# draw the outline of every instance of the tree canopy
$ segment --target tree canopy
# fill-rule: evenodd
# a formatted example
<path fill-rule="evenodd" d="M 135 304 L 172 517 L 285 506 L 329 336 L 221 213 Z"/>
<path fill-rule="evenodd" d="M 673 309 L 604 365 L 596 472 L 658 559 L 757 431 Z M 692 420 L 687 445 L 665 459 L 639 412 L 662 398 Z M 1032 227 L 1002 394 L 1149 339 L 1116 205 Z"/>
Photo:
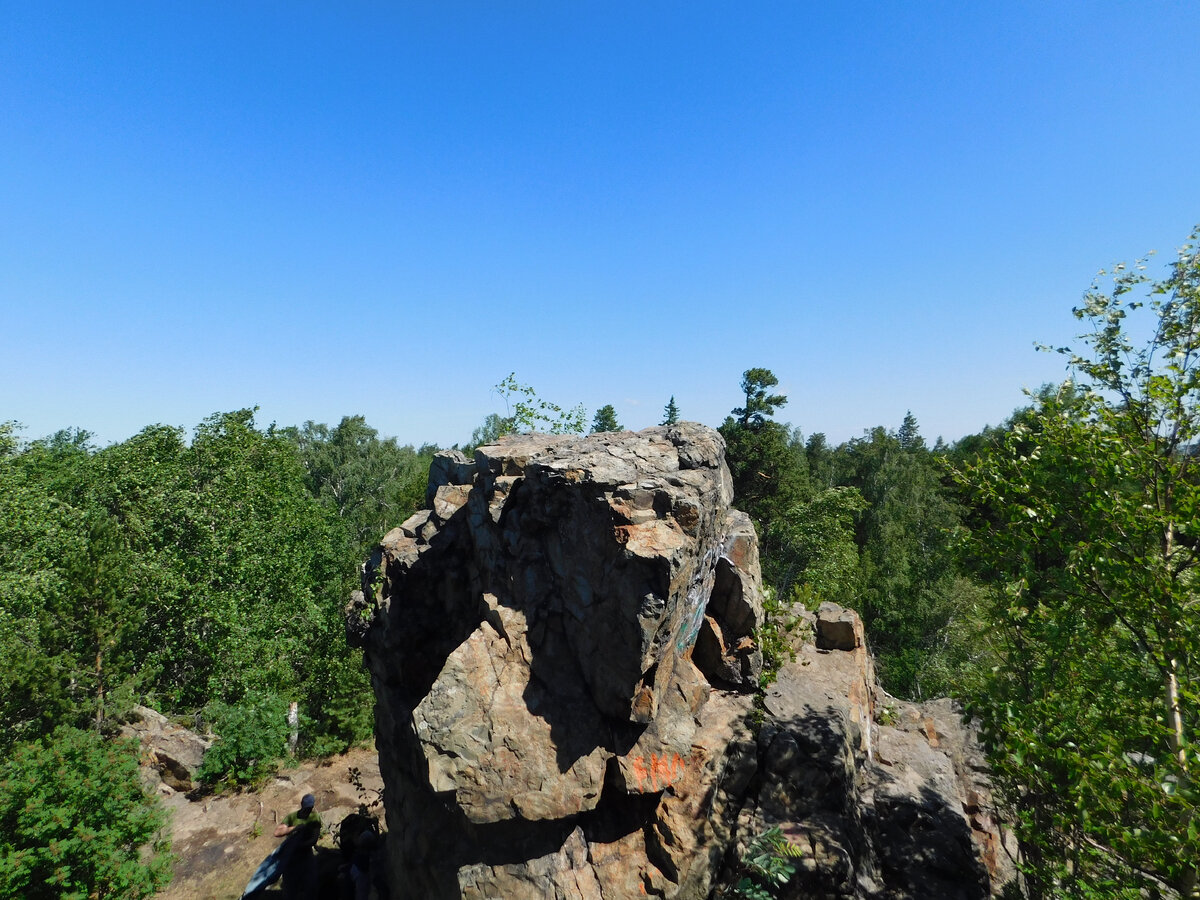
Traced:
<path fill-rule="evenodd" d="M 621 427 L 618 422 L 615 410 L 610 403 L 598 409 L 594 417 L 591 429 L 591 433 L 612 432 L 620 431 Z"/>
<path fill-rule="evenodd" d="M 1113 270 L 1107 290 L 1096 282 L 1074 314 L 1088 325 L 1080 349 L 1058 348 L 1068 358 L 1077 382 L 1060 395 L 1045 396 L 996 444 L 956 475 L 975 503 L 991 512 L 977 523 L 971 542 L 983 574 L 999 584 L 989 614 L 995 666 L 972 707 L 983 720 L 999 781 L 1016 816 L 1031 896 L 1125 896 L 1165 881 L 1190 897 L 1200 856 L 1194 774 L 1199 707 L 1195 687 L 1200 654 L 1196 580 L 1199 542 L 1193 534 L 1200 497 L 1194 462 L 1200 422 L 1200 259 L 1194 233 L 1163 280 L 1149 280 L 1143 263 Z M 1127 317 L 1142 312 L 1152 320 L 1145 343 L 1137 344 Z"/>
<path fill-rule="evenodd" d="M 673 425 L 678 423 L 679 419 L 679 411 L 673 394 L 664 408 L 664 416 L 663 421 L 659 424 L 666 425 Z"/>

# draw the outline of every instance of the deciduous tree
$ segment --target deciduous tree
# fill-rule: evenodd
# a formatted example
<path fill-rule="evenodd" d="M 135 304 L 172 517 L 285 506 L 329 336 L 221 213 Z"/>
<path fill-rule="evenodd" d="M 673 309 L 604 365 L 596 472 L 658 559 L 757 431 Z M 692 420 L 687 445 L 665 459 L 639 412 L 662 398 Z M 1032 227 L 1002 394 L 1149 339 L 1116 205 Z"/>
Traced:
<path fill-rule="evenodd" d="M 531 386 L 516 381 L 515 373 L 511 373 L 494 388 L 505 401 L 513 430 L 520 433 L 543 432 L 554 434 L 580 433 L 584 431 L 585 413 L 582 403 L 568 409 L 541 398 Z"/>
<path fill-rule="evenodd" d="M 1194 233 L 1163 280 L 1150 281 L 1143 264 L 1116 267 L 1106 289 L 1096 282 L 1074 314 L 1088 325 L 1081 350 L 1059 348 L 1068 358 L 1082 393 L 1069 403 L 1046 397 L 993 448 L 957 475 L 976 502 L 994 512 L 974 534 L 975 557 L 1000 586 L 992 605 L 990 639 L 999 664 L 975 700 L 974 709 L 983 719 L 997 776 L 1017 819 L 1030 891 L 1034 897 L 1136 896 L 1162 878 L 1188 897 L 1194 888 L 1200 851 L 1195 774 L 1200 707 L 1200 594 L 1197 583 L 1200 482 L 1195 469 L 1200 423 L 1200 258 Z M 1149 339 L 1136 344 L 1126 318 L 1139 310 L 1150 314 Z"/>

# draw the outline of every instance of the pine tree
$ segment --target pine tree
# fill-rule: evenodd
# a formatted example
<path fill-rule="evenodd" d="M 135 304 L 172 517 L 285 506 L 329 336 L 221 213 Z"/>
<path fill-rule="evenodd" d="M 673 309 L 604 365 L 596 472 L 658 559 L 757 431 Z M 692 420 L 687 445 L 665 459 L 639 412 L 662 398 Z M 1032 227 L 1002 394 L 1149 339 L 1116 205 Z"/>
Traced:
<path fill-rule="evenodd" d="M 602 407 L 596 412 L 591 429 L 591 433 L 610 432 L 620 431 L 621 427 L 618 423 L 614 407 L 610 404 Z"/>
<path fill-rule="evenodd" d="M 776 408 L 786 405 L 788 398 L 784 395 L 769 395 L 767 390 L 778 385 L 778 379 L 768 368 L 752 368 L 744 371 L 741 386 L 746 398 L 746 406 L 731 411 L 741 426 L 758 430 L 774 414 Z"/>
<path fill-rule="evenodd" d="M 659 424 L 664 425 L 673 425 L 678 423 L 679 419 L 679 411 L 672 394 L 668 403 L 664 409 L 664 420 Z"/>

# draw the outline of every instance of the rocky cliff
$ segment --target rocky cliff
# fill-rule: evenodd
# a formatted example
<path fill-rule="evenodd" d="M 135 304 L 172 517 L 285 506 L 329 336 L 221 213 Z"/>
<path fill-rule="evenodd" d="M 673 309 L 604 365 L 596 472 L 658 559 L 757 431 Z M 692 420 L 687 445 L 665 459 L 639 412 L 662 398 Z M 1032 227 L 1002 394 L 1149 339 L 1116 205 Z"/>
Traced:
<path fill-rule="evenodd" d="M 740 849 L 753 834 L 778 824 L 804 852 L 786 897 L 984 897 L 990 884 L 960 775 L 971 762 L 913 763 L 906 731 L 880 733 L 872 718 L 875 690 L 857 617 L 829 608 L 811 623 L 822 646 L 801 641 L 798 656 L 765 696 L 766 714 L 754 707 L 762 661 L 755 636 L 763 620 L 755 533 L 747 517 L 733 509 L 722 438 L 702 425 L 683 424 L 638 432 L 574 436 L 513 436 L 477 450 L 472 461 L 455 452 L 439 455 L 431 469 L 427 508 L 388 534 L 364 569 L 364 587 L 348 609 L 348 633 L 365 648 L 377 698 L 377 742 L 386 789 L 390 878 L 394 897 L 704 898 L 734 876 Z M 986 819 L 986 799 L 975 793 L 977 819 Z"/>

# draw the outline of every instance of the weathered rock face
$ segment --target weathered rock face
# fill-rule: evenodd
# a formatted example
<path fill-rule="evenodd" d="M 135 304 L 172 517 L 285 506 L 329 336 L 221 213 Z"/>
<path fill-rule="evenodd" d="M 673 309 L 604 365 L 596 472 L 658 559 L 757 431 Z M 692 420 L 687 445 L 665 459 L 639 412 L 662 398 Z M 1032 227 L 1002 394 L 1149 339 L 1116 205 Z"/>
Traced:
<path fill-rule="evenodd" d="M 157 711 L 141 706 L 134 706 L 129 722 L 122 727 L 122 735 L 138 739 L 142 758 L 142 772 L 149 776 L 155 789 L 164 794 L 192 791 L 195 786 L 194 781 L 211 742 L 197 734 L 170 721 Z"/>
<path fill-rule="evenodd" d="M 640 432 L 574 437 L 515 436 L 476 451 L 474 463 L 456 454 L 442 454 L 431 468 L 429 506 L 387 535 L 364 575 L 369 594 L 350 612 L 351 632 L 364 643 L 376 690 L 378 744 L 386 783 L 392 884 L 397 897 L 628 897 L 641 895 L 704 897 L 728 839 L 713 809 L 716 782 L 738 744 L 762 663 L 753 635 L 762 622 L 756 541 L 748 517 L 729 508 L 732 493 L 720 435 L 702 426 L 685 424 Z"/>
<path fill-rule="evenodd" d="M 755 636 L 762 623 L 757 543 L 749 518 L 730 508 L 731 486 L 719 434 L 687 423 L 639 432 L 573 437 L 515 436 L 477 450 L 473 462 L 454 452 L 434 459 L 425 509 L 388 534 L 364 571 L 364 588 L 348 609 L 348 633 L 364 646 L 377 697 L 377 743 L 386 790 L 392 896 L 614 900 L 645 895 L 696 900 L 709 896 L 751 837 L 776 824 L 806 852 L 785 897 L 970 898 L 987 896 L 989 879 L 975 842 L 988 820 L 984 783 L 962 786 L 970 761 L 941 753 L 926 711 L 891 708 L 903 727 L 883 728 L 874 721 L 877 691 L 858 616 L 830 604 L 808 618 L 807 637 L 765 697 L 766 717 L 752 707 L 762 663 Z"/>
<path fill-rule="evenodd" d="M 878 688 L 858 615 L 828 602 L 815 615 L 796 610 L 808 625 L 795 645 L 796 659 L 783 667 L 765 695 L 767 717 L 757 739 L 758 768 L 746 794 L 737 829 L 738 843 L 730 853 L 727 880 L 732 879 L 738 856 L 752 837 L 776 825 L 803 853 L 792 881 L 778 896 L 785 898 L 932 898 L 943 900 L 981 900 L 998 891 L 1013 875 L 991 800 L 983 754 L 973 731 L 963 724 L 958 710 L 949 699 L 912 704 L 889 697 Z"/>

